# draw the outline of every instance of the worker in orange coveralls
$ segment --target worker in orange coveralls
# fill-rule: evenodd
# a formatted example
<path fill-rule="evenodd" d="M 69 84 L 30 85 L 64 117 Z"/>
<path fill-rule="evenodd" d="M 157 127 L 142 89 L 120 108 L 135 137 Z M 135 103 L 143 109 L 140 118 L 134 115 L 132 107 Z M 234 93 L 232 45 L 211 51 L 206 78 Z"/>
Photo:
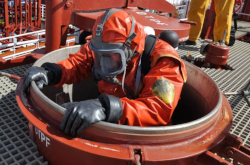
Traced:
<path fill-rule="evenodd" d="M 103 16 L 99 16 L 94 26 L 91 41 L 82 46 L 78 53 L 72 54 L 67 59 L 57 63 L 45 63 L 40 67 L 32 67 L 27 70 L 24 77 L 24 92 L 27 92 L 30 82 L 34 80 L 40 89 L 45 85 L 54 85 L 57 87 L 61 86 L 65 83 L 70 84 L 74 82 L 80 82 L 91 76 L 99 80 L 98 85 L 98 89 L 101 94 L 98 98 L 74 103 L 66 103 L 62 105 L 67 109 L 60 127 L 66 134 L 74 135 L 76 134 L 81 135 L 84 129 L 99 121 L 103 121 L 134 126 L 152 126 L 167 125 L 179 100 L 183 85 L 186 80 L 186 69 L 184 64 L 178 56 L 177 52 L 167 43 L 157 38 L 157 40 L 150 57 L 150 68 L 146 75 L 143 75 L 140 65 L 141 61 L 141 56 L 144 50 L 145 42 L 147 36 L 143 29 L 142 25 L 135 21 L 133 17 L 128 13 L 124 11 L 116 9 L 106 11 Z"/>

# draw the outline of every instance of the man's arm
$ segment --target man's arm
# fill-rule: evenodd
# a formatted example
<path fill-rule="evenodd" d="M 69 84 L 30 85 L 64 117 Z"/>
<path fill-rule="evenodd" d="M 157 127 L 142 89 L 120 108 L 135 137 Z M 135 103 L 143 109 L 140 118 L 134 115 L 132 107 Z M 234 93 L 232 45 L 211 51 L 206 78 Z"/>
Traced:
<path fill-rule="evenodd" d="M 77 53 L 71 54 L 68 56 L 70 57 L 60 62 L 56 63 L 61 69 L 62 71 L 62 76 L 59 83 L 54 86 L 58 87 L 61 86 L 65 83 L 70 84 L 76 82 L 80 82 L 86 78 L 90 77 L 92 74 L 93 59 L 91 51 L 89 47 L 89 43 L 83 45 Z"/>
<path fill-rule="evenodd" d="M 184 81 L 180 67 L 180 62 L 172 58 L 164 57 L 159 59 L 155 66 L 151 68 L 148 74 L 144 77 L 143 82 L 144 86 L 138 98 L 134 100 L 131 100 L 127 98 L 121 98 L 123 106 L 123 114 L 119 122 L 120 124 L 124 124 L 136 126 L 149 126 L 166 125 L 170 120 L 174 110 L 179 100 Z"/>
<path fill-rule="evenodd" d="M 69 84 L 75 82 L 80 82 L 84 79 L 90 76 L 91 76 L 91 72 L 93 63 L 92 55 L 90 50 L 88 44 L 84 44 L 78 52 L 74 54 L 70 54 L 70 57 L 56 64 L 47 62 L 45 63 L 40 67 L 34 66 L 27 69 L 24 75 L 24 85 L 23 90 L 24 92 L 28 92 L 28 91 L 31 81 L 35 81 L 35 82 L 40 89 L 47 85 L 55 85 L 56 87 L 61 86 L 65 83 Z"/>

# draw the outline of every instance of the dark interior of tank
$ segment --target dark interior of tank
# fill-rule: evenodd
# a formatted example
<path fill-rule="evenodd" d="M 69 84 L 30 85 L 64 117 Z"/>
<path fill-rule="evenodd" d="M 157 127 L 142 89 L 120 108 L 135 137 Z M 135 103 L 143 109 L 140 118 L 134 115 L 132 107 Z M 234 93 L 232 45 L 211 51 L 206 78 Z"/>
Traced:
<path fill-rule="evenodd" d="M 172 119 L 172 125 L 180 124 L 192 121 L 200 118 L 204 116 L 209 113 L 211 109 L 207 103 L 206 99 L 196 90 L 190 85 L 186 83 L 183 88 L 181 96 L 177 106 L 173 114 Z M 42 91 L 47 97 L 56 103 L 60 105 L 63 103 L 71 101 L 69 96 L 71 92 L 72 94 L 72 101 L 75 102 L 86 100 L 90 99 L 97 98 L 99 94 L 98 92 L 97 83 L 91 78 L 85 80 L 81 83 L 74 83 L 72 88 L 70 88 L 69 93 L 67 93 L 63 92 L 63 88 L 61 87 L 56 88 L 56 87 L 51 86 L 45 87 Z"/>
<path fill-rule="evenodd" d="M 172 116 L 172 123 L 173 125 L 180 124 L 192 121 L 200 118 L 208 114 L 211 110 L 208 105 L 206 99 L 195 89 L 190 85 L 187 83 L 185 83 L 183 88 L 180 99 L 176 108 Z"/>

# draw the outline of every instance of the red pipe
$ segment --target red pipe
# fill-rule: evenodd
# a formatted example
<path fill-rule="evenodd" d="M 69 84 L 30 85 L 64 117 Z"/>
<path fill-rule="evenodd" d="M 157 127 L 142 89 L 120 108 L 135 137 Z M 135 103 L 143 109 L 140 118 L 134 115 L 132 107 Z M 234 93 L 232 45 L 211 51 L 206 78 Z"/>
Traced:
<path fill-rule="evenodd" d="M 4 72 L 0 72 L 0 75 L 4 76 L 18 80 L 22 79 L 21 78 L 21 77 L 14 75 Z"/>
<path fill-rule="evenodd" d="M 19 3 L 20 7 L 19 5 L 20 13 L 20 21 L 19 34 L 22 34 L 22 0 L 20 0 Z"/>
<path fill-rule="evenodd" d="M 17 28 L 18 21 L 18 19 L 17 16 L 18 18 L 17 13 L 17 1 L 14 1 L 15 9 L 15 25 Z M 7 34 L 6 35 L 7 37 Z"/>
<path fill-rule="evenodd" d="M 8 27 L 9 25 L 9 20 L 8 7 L 8 0 L 4 0 L 5 4 L 4 2 L 4 11 L 5 23 L 5 27 Z"/>
<path fill-rule="evenodd" d="M 36 3 L 37 5 L 37 0 L 34 0 L 34 15 L 35 13 L 34 19 L 35 17 L 34 22 L 34 26 L 37 26 L 37 7 Z"/>
<path fill-rule="evenodd" d="M 62 15 L 63 15 L 62 12 L 64 4 L 64 2 L 60 0 L 47 0 L 46 5 L 46 45 L 45 49 L 46 53 L 58 49 L 60 46 L 61 35 Z"/>
<path fill-rule="evenodd" d="M 29 2 L 29 13 L 28 11 L 29 15 L 29 26 L 32 26 L 32 4 L 31 0 Z"/>
<path fill-rule="evenodd" d="M 25 33 L 27 31 L 28 25 L 28 14 L 27 7 L 28 3 L 27 5 L 27 0 L 25 0 L 25 24 L 26 28 Z"/>
<path fill-rule="evenodd" d="M 39 29 L 41 26 L 41 0 L 38 0 L 38 18 L 37 16 L 38 20 L 37 23 L 38 21 L 37 26 Z"/>
<path fill-rule="evenodd" d="M 4 0 L 5 4 L 4 2 L 4 14 L 5 28 L 6 37 L 8 37 L 10 32 L 9 19 L 8 4 L 8 0 Z"/>

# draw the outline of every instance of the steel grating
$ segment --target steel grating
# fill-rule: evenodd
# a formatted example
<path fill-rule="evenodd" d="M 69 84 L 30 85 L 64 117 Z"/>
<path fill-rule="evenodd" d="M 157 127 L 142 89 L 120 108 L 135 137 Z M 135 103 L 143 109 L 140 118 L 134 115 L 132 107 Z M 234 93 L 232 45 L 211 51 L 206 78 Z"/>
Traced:
<path fill-rule="evenodd" d="M 47 165 L 48 163 L 39 153 L 35 144 L 29 137 L 28 121 L 27 120 L 20 111 L 15 98 L 15 93 L 17 82 L 17 80 L 6 78 L 8 77 L 0 77 L 0 165 L 10 165 L 14 164 L 25 165 L 25 164 L 34 165 L 40 164 L 41 165 Z M 15 75 L 21 76 L 23 73 L 30 65 L 26 65 L 18 67 L 9 69 L 3 71 Z"/>
<path fill-rule="evenodd" d="M 204 72 L 208 74 L 217 84 L 223 93 L 230 92 L 239 92 L 243 90 L 250 82 L 250 50 L 249 48 L 250 44 L 245 42 L 239 41 L 237 40 L 234 46 L 230 47 L 228 64 L 234 69 L 233 71 L 227 70 L 221 70 L 206 68 L 201 68 Z M 230 132 L 235 135 L 243 139 L 243 144 L 248 147 L 250 147 L 250 108 L 243 97 L 244 96 L 238 95 L 231 95 L 226 97 L 227 98 L 233 110 L 233 125 Z M 197 45 L 195 46 L 180 46 L 178 52 L 181 57 L 187 55 L 191 53 L 192 56 L 196 58 L 200 57 L 201 58 L 205 58 L 199 53 L 199 49 L 202 43 L 207 42 L 206 40 L 198 40 Z"/>
<path fill-rule="evenodd" d="M 17 81 L 6 77 L 0 77 L 0 165 L 17 164 L 49 164 L 39 153 L 37 147 L 29 137 L 29 133 L 27 124 L 28 122 L 24 116 L 23 116 L 18 107 L 15 98 L 15 90 Z M 206 73 L 213 78 L 223 92 L 232 92 L 241 91 L 248 83 L 250 75 L 250 69 L 249 65 L 250 61 L 250 51 L 248 48 L 250 44 L 239 41 L 236 41 L 235 45 L 230 48 L 230 57 L 227 63 L 235 69 L 233 71 L 225 70 L 220 70 L 205 68 L 200 68 Z M 232 125 L 231 133 L 243 139 L 243 144 L 250 148 L 250 137 L 249 133 L 250 127 L 250 108 L 242 96 L 238 95 L 227 96 L 227 98 L 233 110 L 233 127 Z M 188 55 L 190 50 L 192 56 L 197 57 L 204 57 L 199 54 L 199 48 L 203 42 L 208 42 L 203 40 L 199 40 L 197 46 L 180 46 L 178 52 L 180 56 Z M 16 75 L 21 76 L 23 73 L 30 65 L 25 65 L 18 67 L 5 70 L 5 72 Z"/>

